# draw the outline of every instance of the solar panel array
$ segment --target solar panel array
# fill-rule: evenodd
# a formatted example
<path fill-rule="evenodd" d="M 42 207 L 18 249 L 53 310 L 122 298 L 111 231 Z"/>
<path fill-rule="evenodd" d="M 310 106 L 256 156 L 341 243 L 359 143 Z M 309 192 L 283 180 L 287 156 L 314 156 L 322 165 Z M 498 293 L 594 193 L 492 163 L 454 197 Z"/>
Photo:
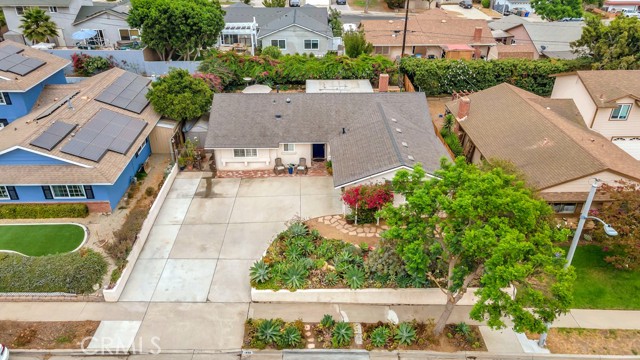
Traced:
<path fill-rule="evenodd" d="M 45 149 L 49 151 L 62 141 L 76 126 L 75 124 L 69 124 L 62 121 L 56 121 L 51 125 L 39 136 L 30 143 L 31 145 Z"/>
<path fill-rule="evenodd" d="M 98 162 L 105 154 L 109 150 L 122 154 L 126 154 L 142 131 L 148 124 L 144 121 L 131 117 L 106 109 L 101 109 L 69 142 L 62 147 L 61 151 L 65 153 L 93 161 Z"/>
<path fill-rule="evenodd" d="M 7 71 L 22 76 L 26 75 L 38 68 L 46 64 L 46 62 L 38 59 L 25 57 L 25 56 L 19 54 L 24 50 L 12 45 L 8 45 L 0 48 L 0 71 Z"/>
<path fill-rule="evenodd" d="M 95 99 L 95 100 L 140 114 L 149 103 L 145 96 L 148 91 L 147 85 L 151 82 L 149 79 L 127 72 L 123 74 L 101 93 Z"/>

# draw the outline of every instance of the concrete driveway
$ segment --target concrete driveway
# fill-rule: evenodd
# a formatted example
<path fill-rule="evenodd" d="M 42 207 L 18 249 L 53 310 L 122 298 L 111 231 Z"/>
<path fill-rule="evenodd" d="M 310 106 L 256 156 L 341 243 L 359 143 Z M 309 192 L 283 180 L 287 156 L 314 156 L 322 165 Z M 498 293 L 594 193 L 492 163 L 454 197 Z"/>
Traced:
<path fill-rule="evenodd" d="M 152 350 L 157 342 L 164 350 L 198 349 L 203 350 L 223 350 L 240 349 L 244 324 L 250 303 L 249 268 L 264 252 L 276 234 L 286 228 L 284 223 L 296 216 L 307 218 L 342 212 L 339 190 L 334 190 L 331 177 L 304 177 L 300 176 L 252 179 L 222 179 L 202 178 L 200 173 L 181 173 L 175 181 L 162 208 L 119 301 L 124 302 L 150 302 L 134 343 L 144 350 Z"/>
<path fill-rule="evenodd" d="M 456 4 L 457 5 L 442 5 L 442 9 L 449 11 L 456 12 L 460 14 L 464 17 L 468 19 L 478 19 L 490 21 L 493 21 L 494 19 L 490 17 L 490 16 L 475 8 L 465 9 Z"/>

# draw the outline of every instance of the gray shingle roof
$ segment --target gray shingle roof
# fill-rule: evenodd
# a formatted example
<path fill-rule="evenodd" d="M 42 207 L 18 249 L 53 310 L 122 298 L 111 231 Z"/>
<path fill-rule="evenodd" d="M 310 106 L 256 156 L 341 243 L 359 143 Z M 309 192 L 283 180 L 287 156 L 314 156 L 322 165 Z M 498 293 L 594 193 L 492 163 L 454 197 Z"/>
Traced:
<path fill-rule="evenodd" d="M 336 187 L 399 167 L 411 167 L 418 162 L 422 163 L 427 172 L 432 173 L 439 167 L 439 161 L 442 156 L 448 156 L 446 150 L 434 132 L 424 93 L 381 93 L 321 94 L 288 93 L 284 94 L 216 94 L 212 106 L 209 130 L 205 144 L 205 148 L 276 148 L 282 143 L 329 143 L 333 163 L 334 183 Z M 282 116 L 276 119 L 276 113 Z"/>
<path fill-rule="evenodd" d="M 235 4 L 225 8 L 226 14 L 224 18 L 225 23 L 253 22 L 254 17 L 259 26 L 259 38 L 291 25 L 296 24 L 332 38 L 332 32 L 328 22 L 328 14 L 326 8 L 319 8 L 307 5 L 302 7 L 286 8 L 256 8 L 243 4 Z"/>
<path fill-rule="evenodd" d="M 102 4 L 96 3 L 90 6 L 81 6 L 74 20 L 74 25 L 82 22 L 99 15 L 103 13 L 110 12 L 115 15 L 118 15 L 126 17 L 128 13 L 130 5 L 129 1 L 126 1 L 118 3 L 106 3 Z"/>
<path fill-rule="evenodd" d="M 0 6 L 49 6 L 68 7 L 72 0 L 0 0 Z"/>

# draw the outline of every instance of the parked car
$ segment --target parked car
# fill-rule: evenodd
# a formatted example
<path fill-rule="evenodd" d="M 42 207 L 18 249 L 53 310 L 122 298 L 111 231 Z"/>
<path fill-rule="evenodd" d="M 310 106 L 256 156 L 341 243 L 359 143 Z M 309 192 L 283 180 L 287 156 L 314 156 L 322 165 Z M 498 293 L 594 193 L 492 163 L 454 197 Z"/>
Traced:
<path fill-rule="evenodd" d="M 300 7 L 301 4 L 300 3 L 301 0 L 289 0 L 289 6 L 292 7 Z"/>
<path fill-rule="evenodd" d="M 9 358 L 9 349 L 5 346 L 1 344 L 0 345 L 0 360 L 8 360 Z"/>
<path fill-rule="evenodd" d="M 473 7 L 472 2 L 471 0 L 463 0 L 459 2 L 459 6 L 465 9 L 471 9 Z"/>
<path fill-rule="evenodd" d="M 626 9 L 623 9 L 621 13 L 628 17 L 633 17 L 640 18 L 640 12 L 635 11 Z"/>
<path fill-rule="evenodd" d="M 347 5 L 347 0 L 336 0 L 336 4 L 339 5 Z"/>

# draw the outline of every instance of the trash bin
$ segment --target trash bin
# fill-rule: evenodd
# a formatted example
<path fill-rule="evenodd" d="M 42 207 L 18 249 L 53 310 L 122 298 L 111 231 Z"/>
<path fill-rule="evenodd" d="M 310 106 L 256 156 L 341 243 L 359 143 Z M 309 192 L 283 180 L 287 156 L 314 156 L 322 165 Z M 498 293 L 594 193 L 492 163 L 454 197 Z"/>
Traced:
<path fill-rule="evenodd" d="M 530 12 L 528 10 L 526 13 L 525 11 L 524 17 L 529 17 Z"/>

